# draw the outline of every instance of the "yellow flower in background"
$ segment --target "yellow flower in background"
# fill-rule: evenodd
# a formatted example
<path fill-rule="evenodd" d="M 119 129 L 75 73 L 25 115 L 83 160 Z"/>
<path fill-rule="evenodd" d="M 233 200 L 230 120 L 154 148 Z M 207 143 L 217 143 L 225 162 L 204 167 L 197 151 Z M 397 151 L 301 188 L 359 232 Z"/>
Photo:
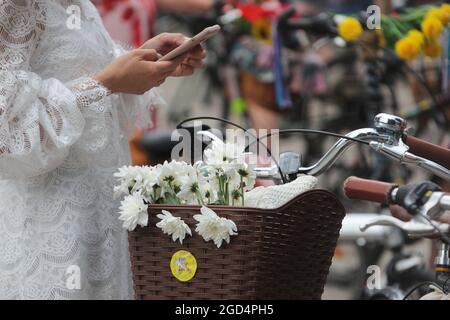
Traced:
<path fill-rule="evenodd" d="M 443 10 L 441 10 L 441 8 L 434 7 L 427 11 L 427 12 L 424 19 L 433 18 L 438 19 L 442 22 L 444 22 L 445 18 L 445 14 Z"/>
<path fill-rule="evenodd" d="M 441 56 L 442 52 L 442 47 L 440 43 L 436 41 L 430 41 L 425 44 L 423 51 L 426 56 L 433 58 L 437 58 L 437 57 Z"/>
<path fill-rule="evenodd" d="M 255 21 L 252 25 L 252 33 L 253 37 L 260 41 L 261 41 L 268 45 L 272 44 L 272 25 L 270 20 L 268 19 L 263 18 Z"/>
<path fill-rule="evenodd" d="M 427 38 L 434 39 L 438 37 L 443 33 L 444 27 L 441 21 L 437 17 L 433 16 L 429 16 L 425 18 L 425 19 L 422 23 L 422 31 Z"/>
<path fill-rule="evenodd" d="M 419 47 L 421 47 L 423 46 L 425 42 L 425 39 L 424 34 L 417 30 L 411 30 L 410 32 L 409 30 L 407 37 L 413 40 L 417 43 Z"/>
<path fill-rule="evenodd" d="M 361 23 L 356 19 L 352 17 L 347 17 L 339 24 L 338 29 L 339 35 L 345 40 L 349 42 L 352 42 L 358 40 L 361 36 L 363 32 L 363 29 Z"/>
<path fill-rule="evenodd" d="M 440 8 L 442 15 L 443 19 L 442 21 L 444 25 L 445 25 L 449 24 L 450 20 L 450 4 L 443 3 Z"/>
<path fill-rule="evenodd" d="M 397 55 L 402 59 L 406 61 L 408 61 L 412 60 L 418 56 L 421 48 L 415 39 L 413 39 L 410 37 L 405 37 L 407 38 L 400 39 L 395 45 L 395 50 Z"/>

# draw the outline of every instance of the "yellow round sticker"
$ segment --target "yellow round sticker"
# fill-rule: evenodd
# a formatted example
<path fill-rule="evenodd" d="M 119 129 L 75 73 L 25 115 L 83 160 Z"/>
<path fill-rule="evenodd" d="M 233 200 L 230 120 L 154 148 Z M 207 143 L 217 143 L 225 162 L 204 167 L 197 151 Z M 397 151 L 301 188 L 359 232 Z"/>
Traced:
<path fill-rule="evenodd" d="M 185 282 L 189 281 L 194 278 L 197 270 L 197 262 L 195 257 L 190 251 L 180 250 L 173 254 L 171 261 L 170 266 L 173 276 L 181 282 Z"/>

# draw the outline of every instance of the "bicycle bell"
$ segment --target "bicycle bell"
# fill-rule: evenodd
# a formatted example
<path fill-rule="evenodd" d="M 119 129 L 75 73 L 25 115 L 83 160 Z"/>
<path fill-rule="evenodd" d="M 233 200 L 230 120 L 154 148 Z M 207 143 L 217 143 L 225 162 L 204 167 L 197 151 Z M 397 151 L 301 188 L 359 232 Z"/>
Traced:
<path fill-rule="evenodd" d="M 379 113 L 375 118 L 374 123 L 375 127 L 380 134 L 382 134 L 393 137 L 395 140 L 391 142 L 397 141 L 400 139 L 407 127 L 407 121 L 400 117 L 389 114 L 383 113 Z"/>

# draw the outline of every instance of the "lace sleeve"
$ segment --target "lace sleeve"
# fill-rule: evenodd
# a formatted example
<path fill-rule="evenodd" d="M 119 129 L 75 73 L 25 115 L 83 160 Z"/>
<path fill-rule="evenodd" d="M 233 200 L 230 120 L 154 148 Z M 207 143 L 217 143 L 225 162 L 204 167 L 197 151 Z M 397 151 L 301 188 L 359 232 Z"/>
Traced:
<path fill-rule="evenodd" d="M 0 179 L 6 179 L 39 175 L 51 170 L 60 165 L 68 155 L 70 147 L 82 136 L 86 123 L 86 115 L 100 110 L 90 110 L 107 104 L 98 102 L 110 95 L 108 91 L 93 79 L 87 78 L 78 79 L 68 84 L 64 84 L 56 79 L 42 79 L 30 70 L 29 60 L 39 42 L 45 24 L 39 22 L 32 5 L 27 1 L 8 0 L 0 2 L 0 162 Z"/>

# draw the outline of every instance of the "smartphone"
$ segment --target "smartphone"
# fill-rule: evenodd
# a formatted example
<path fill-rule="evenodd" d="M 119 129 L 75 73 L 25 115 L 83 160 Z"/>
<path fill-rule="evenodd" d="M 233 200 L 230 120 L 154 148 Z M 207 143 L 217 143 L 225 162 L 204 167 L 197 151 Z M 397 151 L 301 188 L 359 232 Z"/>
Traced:
<path fill-rule="evenodd" d="M 199 33 L 168 53 L 162 57 L 157 60 L 159 61 L 170 61 L 191 50 L 203 42 L 209 39 L 218 33 L 222 28 L 218 25 L 213 25 L 215 26 L 208 27 Z"/>

